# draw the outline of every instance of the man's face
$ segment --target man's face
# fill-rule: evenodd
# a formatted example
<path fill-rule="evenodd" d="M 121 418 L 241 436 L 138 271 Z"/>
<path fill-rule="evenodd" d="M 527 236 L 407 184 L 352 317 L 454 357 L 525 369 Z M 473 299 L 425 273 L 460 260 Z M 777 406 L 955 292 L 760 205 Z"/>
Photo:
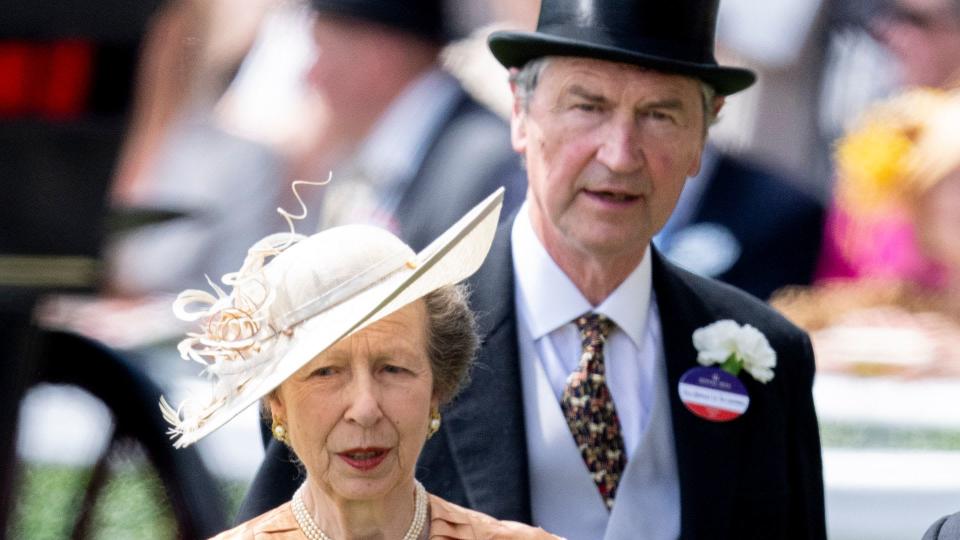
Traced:
<path fill-rule="evenodd" d="M 383 50 L 391 50 L 385 44 L 385 38 L 378 27 L 347 18 L 333 16 L 325 13 L 318 16 L 314 22 L 313 35 L 317 56 L 307 76 L 308 83 L 318 92 L 326 106 L 328 121 L 339 137 L 356 138 L 362 136 L 378 109 L 370 103 L 379 103 L 383 72 L 381 66 L 384 57 Z"/>
<path fill-rule="evenodd" d="M 921 86 L 944 87 L 960 71 L 960 18 L 952 4 L 953 0 L 897 0 L 874 27 L 875 33 L 896 58 L 899 64 L 903 84 L 910 86 Z"/>
<path fill-rule="evenodd" d="M 704 136 L 704 116 L 700 84 L 692 78 L 646 70 L 630 65 L 592 59 L 563 57 L 551 59 L 525 109 L 516 99 L 512 122 L 513 148 L 525 156 L 529 181 L 528 198 L 532 225 L 548 251 L 604 258 L 632 254 L 641 257 L 652 236 L 663 226 L 674 208 L 686 178 L 698 172 Z"/>

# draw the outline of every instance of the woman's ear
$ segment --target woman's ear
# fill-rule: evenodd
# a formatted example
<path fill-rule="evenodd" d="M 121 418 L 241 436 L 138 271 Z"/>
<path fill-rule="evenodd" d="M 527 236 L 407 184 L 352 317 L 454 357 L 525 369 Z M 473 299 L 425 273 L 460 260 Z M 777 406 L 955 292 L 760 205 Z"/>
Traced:
<path fill-rule="evenodd" d="M 286 417 L 285 408 L 280 393 L 280 389 L 278 388 L 268 394 L 266 398 L 269 411 L 271 416 L 274 421 L 283 423 L 286 422 Z"/>

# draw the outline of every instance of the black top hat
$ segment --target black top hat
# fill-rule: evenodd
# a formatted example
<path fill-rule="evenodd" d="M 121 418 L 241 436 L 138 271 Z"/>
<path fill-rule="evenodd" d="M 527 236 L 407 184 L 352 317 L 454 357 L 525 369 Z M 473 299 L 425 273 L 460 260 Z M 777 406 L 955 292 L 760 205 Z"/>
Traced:
<path fill-rule="evenodd" d="M 311 4 L 315 11 L 360 19 L 381 24 L 404 31 L 431 41 L 444 42 L 450 38 L 445 25 L 443 4 L 443 0 L 311 0 Z"/>
<path fill-rule="evenodd" d="M 489 46 L 495 57 L 506 67 L 521 67 L 530 60 L 545 56 L 580 56 L 633 64 L 666 72 L 682 74 L 697 78 L 709 84 L 721 95 L 728 95 L 747 88 L 756 80 L 755 74 L 747 69 L 719 66 L 714 56 L 714 38 L 719 0 L 543 0 L 536 32 L 496 32 L 489 37 Z"/>

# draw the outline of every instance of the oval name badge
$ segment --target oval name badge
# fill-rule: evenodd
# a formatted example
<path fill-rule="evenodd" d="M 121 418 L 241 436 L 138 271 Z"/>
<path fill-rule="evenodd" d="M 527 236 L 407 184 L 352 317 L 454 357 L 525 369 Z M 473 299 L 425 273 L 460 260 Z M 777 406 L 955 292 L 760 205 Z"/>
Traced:
<path fill-rule="evenodd" d="M 694 414 L 709 421 L 722 422 L 734 420 L 743 414 L 748 408 L 750 399 L 745 387 L 737 377 L 721 369 L 712 367 L 696 367 L 689 370 L 681 377 L 678 387 L 680 398 L 688 410 Z"/>

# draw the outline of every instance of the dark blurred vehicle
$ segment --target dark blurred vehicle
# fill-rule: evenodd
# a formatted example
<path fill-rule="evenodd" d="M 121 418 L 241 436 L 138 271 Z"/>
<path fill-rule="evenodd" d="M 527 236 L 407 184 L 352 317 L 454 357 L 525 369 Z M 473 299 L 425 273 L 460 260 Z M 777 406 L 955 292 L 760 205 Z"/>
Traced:
<path fill-rule="evenodd" d="M 0 209 L 0 370 L 0 408 L 11 413 L 0 429 L 0 537 L 6 534 L 12 501 L 17 415 L 22 395 L 44 369 L 49 354 L 36 354 L 42 348 L 54 350 L 31 323 L 32 308 L 43 294 L 62 291 L 95 291 L 100 273 L 100 246 L 106 223 L 106 198 L 131 109 L 137 60 L 144 31 L 161 0 L 42 0 L 35 2 L 0 0 Z M 67 349 L 59 350 L 55 358 L 82 361 L 85 345 L 66 336 Z"/>

